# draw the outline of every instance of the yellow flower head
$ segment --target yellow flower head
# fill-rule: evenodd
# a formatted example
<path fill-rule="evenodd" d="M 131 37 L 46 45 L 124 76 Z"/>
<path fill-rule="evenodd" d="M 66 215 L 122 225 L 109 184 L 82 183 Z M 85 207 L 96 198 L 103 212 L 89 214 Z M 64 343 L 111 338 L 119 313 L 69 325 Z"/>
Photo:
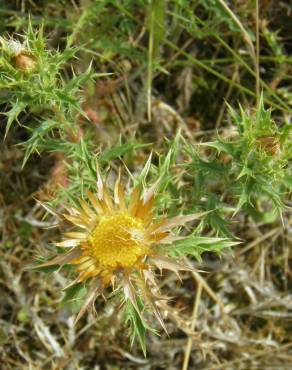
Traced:
<path fill-rule="evenodd" d="M 137 300 L 138 295 L 144 304 L 150 306 L 162 325 L 164 325 L 158 310 L 159 300 L 157 295 L 159 291 L 154 274 L 155 269 L 168 269 L 177 272 L 181 270 L 189 270 L 189 268 L 162 254 L 159 245 L 171 244 L 173 241 L 184 238 L 171 234 L 172 229 L 189 221 L 197 219 L 202 214 L 194 214 L 174 217 L 170 219 L 164 218 L 154 222 L 153 207 L 155 193 L 159 185 L 159 179 L 150 188 L 142 191 L 140 184 L 134 188 L 128 201 L 121 183 L 121 175 L 120 171 L 116 181 L 112 197 L 98 170 L 97 173 L 97 194 L 87 191 L 88 202 L 82 199 L 79 200 L 80 208 L 68 208 L 69 213 L 63 216 L 79 230 L 67 232 L 65 240 L 55 245 L 71 249 L 67 252 L 60 255 L 40 266 L 71 264 L 75 266 L 78 276 L 76 282 L 82 282 L 89 281 L 90 286 L 87 298 L 76 319 L 78 320 L 90 304 L 109 286 L 122 289 L 126 300 L 129 300 L 140 315 Z"/>

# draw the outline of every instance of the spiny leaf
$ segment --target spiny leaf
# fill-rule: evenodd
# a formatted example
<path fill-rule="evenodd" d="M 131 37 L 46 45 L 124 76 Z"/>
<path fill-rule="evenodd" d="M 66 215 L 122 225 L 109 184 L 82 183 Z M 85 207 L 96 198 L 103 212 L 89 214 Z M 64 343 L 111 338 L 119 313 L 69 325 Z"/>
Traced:
<path fill-rule="evenodd" d="M 7 121 L 5 133 L 4 138 L 5 139 L 13 122 L 17 119 L 20 113 L 24 111 L 28 104 L 20 101 L 15 101 L 17 102 L 14 102 L 11 109 L 6 113 L 5 114 L 7 117 Z"/>
<path fill-rule="evenodd" d="M 61 302 L 61 305 L 67 307 L 72 313 L 76 313 L 79 312 L 81 307 L 83 303 L 87 292 L 87 288 L 85 287 L 84 283 L 79 283 L 72 285 L 65 289 L 64 291 L 65 293 L 63 298 Z"/>
<path fill-rule="evenodd" d="M 177 242 L 172 246 L 168 248 L 169 253 L 174 256 L 193 255 L 196 259 L 201 260 L 201 255 L 203 252 L 212 251 L 218 253 L 225 248 L 229 248 L 239 243 L 240 242 L 225 238 L 204 237 L 196 236 L 192 236 Z"/>
<path fill-rule="evenodd" d="M 147 328 L 140 316 L 133 305 L 129 300 L 127 300 L 124 313 L 125 318 L 126 322 L 128 322 L 130 326 L 131 336 L 131 344 L 132 346 L 134 342 L 136 337 L 138 338 L 141 348 L 145 357 L 146 357 L 146 343 L 145 336 Z M 142 306 L 141 302 L 139 306 Z"/>
<path fill-rule="evenodd" d="M 99 161 L 102 165 L 102 163 L 107 163 L 112 160 L 119 158 L 128 153 L 136 150 L 142 148 L 149 146 L 151 144 L 139 144 L 135 142 L 131 142 L 127 143 L 118 145 L 106 150 L 102 153 L 101 153 L 99 157 Z"/>

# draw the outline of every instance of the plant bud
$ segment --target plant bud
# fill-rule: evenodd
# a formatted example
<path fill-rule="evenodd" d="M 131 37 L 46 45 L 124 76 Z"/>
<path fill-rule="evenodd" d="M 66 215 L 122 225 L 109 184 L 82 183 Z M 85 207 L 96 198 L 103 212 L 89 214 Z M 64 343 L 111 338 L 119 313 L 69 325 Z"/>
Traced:
<path fill-rule="evenodd" d="M 21 53 L 14 56 L 13 59 L 13 64 L 15 68 L 23 72 L 28 73 L 32 72 L 35 70 L 36 66 L 36 62 L 34 58 L 29 54 L 26 52 L 21 52 Z"/>
<path fill-rule="evenodd" d="M 119 64 L 120 69 L 125 73 L 129 73 L 132 69 L 132 66 L 130 61 L 126 59 L 123 59 Z"/>
<path fill-rule="evenodd" d="M 36 60 L 33 55 L 29 52 L 24 44 L 17 40 L 12 39 L 7 39 L 0 37 L 0 41 L 1 49 L 5 51 L 12 62 L 13 66 L 20 71 L 25 73 L 29 73 L 35 70 L 36 66 Z"/>
<path fill-rule="evenodd" d="M 263 151 L 267 154 L 272 156 L 276 156 L 277 155 L 280 153 L 280 143 L 278 138 L 274 136 L 261 136 L 256 139 L 256 144 L 259 149 Z"/>

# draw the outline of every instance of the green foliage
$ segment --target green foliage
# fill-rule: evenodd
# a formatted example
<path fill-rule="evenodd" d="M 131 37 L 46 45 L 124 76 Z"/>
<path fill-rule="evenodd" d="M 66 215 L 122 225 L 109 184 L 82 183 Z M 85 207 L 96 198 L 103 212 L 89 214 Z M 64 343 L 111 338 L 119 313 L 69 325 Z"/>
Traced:
<path fill-rule="evenodd" d="M 165 29 L 166 7 L 165 0 L 151 0 L 150 5 L 148 17 L 148 29 L 150 34 L 149 38 L 153 38 L 152 43 L 152 58 L 157 58 L 160 53 L 160 46 L 164 39 L 166 30 Z"/>
<path fill-rule="evenodd" d="M 224 9 L 218 0 L 201 0 L 200 2 L 205 9 L 209 12 L 210 12 L 210 17 L 212 20 L 213 28 L 216 24 L 225 23 L 230 29 L 230 30 L 236 33 L 240 32 L 240 28 L 239 27 L 236 23 L 231 17 L 229 13 Z M 252 31 L 250 30 L 249 32 L 250 36 L 254 38 Z"/>
<path fill-rule="evenodd" d="M 125 304 L 124 312 L 123 312 L 125 323 L 129 324 L 130 330 L 131 345 L 133 345 L 136 338 L 138 338 L 141 348 L 145 357 L 146 357 L 146 335 L 147 329 L 149 329 L 141 318 L 141 316 L 136 310 L 132 303 L 128 300 Z M 142 304 L 143 303 L 139 302 L 139 305 L 142 309 Z"/>
<path fill-rule="evenodd" d="M 190 255 L 195 257 L 198 261 L 202 261 L 201 255 L 205 252 L 214 252 L 219 254 L 223 249 L 232 247 L 238 243 L 226 238 L 203 237 L 194 235 L 182 241 L 178 241 L 172 246 L 168 248 L 169 255 L 176 257 L 180 257 Z"/>
<path fill-rule="evenodd" d="M 65 289 L 64 292 L 65 293 L 63 298 L 61 302 L 61 305 L 65 307 L 73 313 L 77 313 L 79 312 L 81 308 L 87 293 L 87 290 L 85 285 L 81 283 L 77 283 L 77 284 L 72 285 Z"/>
<path fill-rule="evenodd" d="M 48 262 L 46 261 L 48 260 L 42 257 L 38 256 L 33 264 L 30 264 L 25 267 L 25 270 L 38 272 L 42 272 L 48 274 L 50 274 L 59 269 L 60 267 L 59 265 L 45 266 L 38 266 L 42 263 Z"/>
<path fill-rule="evenodd" d="M 0 60 L 1 73 L 0 78 L 0 86 L 3 90 L 0 99 L 0 103 L 9 103 L 10 109 L 5 113 L 7 117 L 6 136 L 13 122 L 18 120 L 22 113 L 33 118 L 27 128 L 32 135 L 24 144 L 26 152 L 24 164 L 32 153 L 52 149 L 51 141 L 56 142 L 56 138 L 60 138 L 59 146 L 62 142 L 67 142 L 68 138 L 77 137 L 78 133 L 76 122 L 77 115 L 84 115 L 81 105 L 82 99 L 80 92 L 85 82 L 100 76 L 92 71 L 91 65 L 82 73 L 78 75 L 71 71 L 72 75 L 70 79 L 65 79 L 64 74 L 67 63 L 73 59 L 78 51 L 78 48 L 74 48 L 67 45 L 63 51 L 50 50 L 46 48 L 46 41 L 43 35 L 43 27 L 36 32 L 29 23 L 28 29 L 20 41 L 11 39 L 3 39 Z M 33 60 L 35 64 L 33 70 L 26 72 L 18 68 L 15 59 L 19 57 L 23 53 Z"/>
<path fill-rule="evenodd" d="M 99 161 L 101 164 L 105 164 L 111 161 L 119 158 L 122 157 L 128 153 L 132 152 L 140 148 L 148 147 L 151 144 L 141 144 L 134 142 L 129 142 L 125 143 L 117 143 L 117 145 L 104 151 L 99 157 Z"/>
<path fill-rule="evenodd" d="M 271 118 L 271 110 L 265 110 L 262 98 L 256 113 L 248 113 L 240 106 L 240 113 L 229 107 L 230 115 L 237 129 L 236 135 L 228 140 L 218 137 L 216 141 L 201 144 L 204 146 L 216 149 L 218 155 L 206 160 L 201 159 L 194 148 L 188 148 L 192 159 L 191 167 L 197 170 L 196 192 L 201 196 L 207 183 L 210 184 L 220 178 L 221 186 L 231 194 L 237 201 L 235 213 L 243 209 L 257 219 L 273 219 L 272 214 L 276 217 L 277 213 L 281 213 L 284 207 L 284 203 L 287 193 L 291 191 L 292 184 L 291 177 L 291 160 L 292 156 L 291 133 L 291 125 L 285 124 L 279 129 Z M 262 209 L 266 203 L 270 207 L 269 212 L 264 213 Z"/>

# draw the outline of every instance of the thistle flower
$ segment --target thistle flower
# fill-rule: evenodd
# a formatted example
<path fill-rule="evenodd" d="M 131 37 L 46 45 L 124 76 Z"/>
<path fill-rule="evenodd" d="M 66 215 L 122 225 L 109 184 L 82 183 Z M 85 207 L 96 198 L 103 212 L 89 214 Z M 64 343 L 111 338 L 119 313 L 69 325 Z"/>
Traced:
<path fill-rule="evenodd" d="M 97 194 L 87 191 L 88 203 L 83 199 L 79 199 L 80 207 L 76 208 L 72 207 L 68 208 L 69 213 L 62 215 L 79 230 L 70 231 L 65 234 L 66 239 L 56 245 L 70 250 L 39 266 L 40 267 L 69 264 L 75 267 L 78 277 L 74 283 L 89 283 L 88 294 L 77 316 L 76 321 L 81 317 L 89 306 L 93 304 L 98 296 L 105 293 L 105 289 L 111 286 L 114 291 L 122 291 L 124 298 L 123 303 L 129 302 L 142 320 L 141 303 L 151 309 L 165 330 L 165 328 L 159 308 L 160 296 L 155 275 L 155 270 L 169 269 L 177 273 L 181 270 L 190 270 L 189 268 L 169 257 L 161 246 L 169 246 L 176 240 L 184 239 L 185 237 L 172 234 L 172 229 L 199 218 L 203 213 L 182 215 L 171 218 L 163 217 L 159 220 L 155 219 L 153 208 L 155 194 L 160 182 L 160 178 L 148 189 L 143 191 L 140 185 L 135 186 L 128 200 L 121 183 L 121 170 L 114 185 L 113 198 L 97 169 Z"/>

